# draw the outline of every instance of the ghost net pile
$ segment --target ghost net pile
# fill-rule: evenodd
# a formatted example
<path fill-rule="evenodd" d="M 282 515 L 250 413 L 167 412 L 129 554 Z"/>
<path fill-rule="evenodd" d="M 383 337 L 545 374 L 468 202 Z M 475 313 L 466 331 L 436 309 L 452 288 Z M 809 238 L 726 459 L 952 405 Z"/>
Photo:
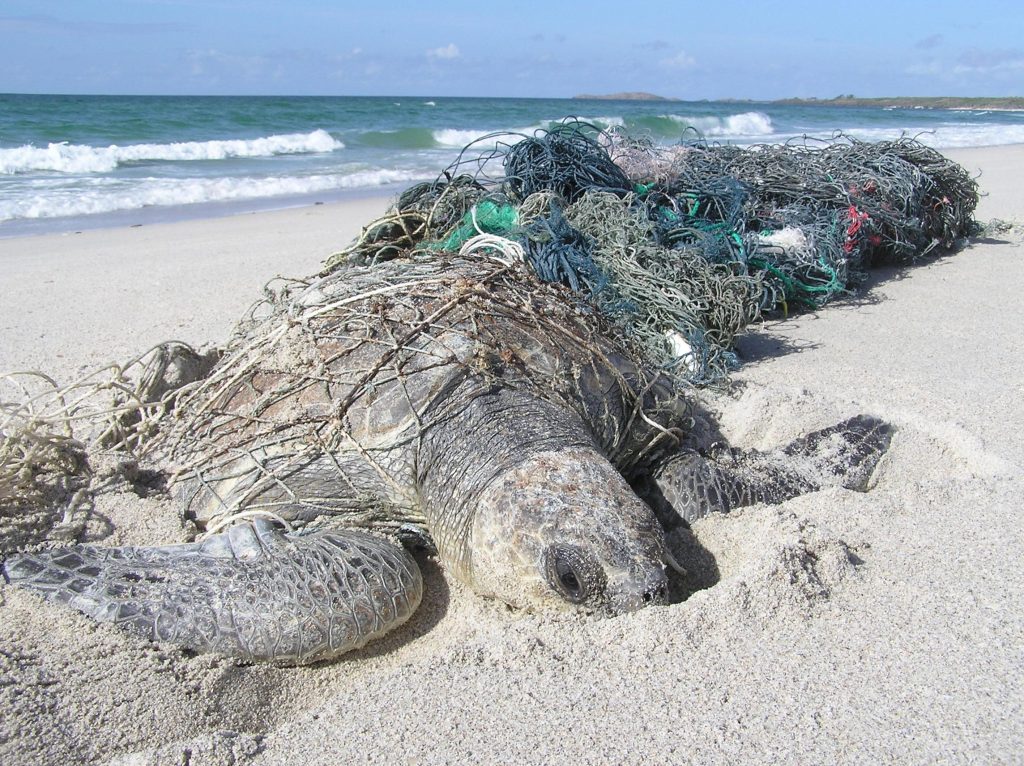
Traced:
<path fill-rule="evenodd" d="M 952 248 L 972 230 L 978 187 L 962 168 L 911 138 L 869 143 L 846 138 L 745 148 L 694 141 L 669 147 L 571 119 L 531 134 L 493 134 L 471 143 L 436 181 L 415 186 L 402 195 L 387 216 L 369 225 L 357 242 L 328 261 L 328 271 L 345 263 L 375 263 L 426 250 L 456 251 L 466 244 L 525 260 L 538 279 L 565 284 L 590 308 L 643 348 L 647 361 L 683 383 L 704 384 L 722 381 L 736 361 L 732 349 L 736 335 L 765 312 L 818 307 L 857 284 L 868 266 L 883 262 L 911 262 L 938 248 Z"/>

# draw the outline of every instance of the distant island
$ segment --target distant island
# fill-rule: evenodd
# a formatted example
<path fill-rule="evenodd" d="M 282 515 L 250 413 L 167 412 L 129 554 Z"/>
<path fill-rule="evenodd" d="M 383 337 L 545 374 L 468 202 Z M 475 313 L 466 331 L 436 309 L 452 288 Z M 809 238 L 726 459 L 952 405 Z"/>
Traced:
<path fill-rule="evenodd" d="M 958 109 L 987 110 L 1024 110 L 1024 98 L 1020 97 L 899 97 L 877 98 L 859 98 L 852 95 L 847 95 L 829 99 L 805 98 L 793 98 L 777 100 L 771 103 L 799 105 L 886 107 L 901 108 Z"/>
<path fill-rule="evenodd" d="M 573 99 L 580 100 L 616 100 L 639 101 L 678 101 L 681 99 L 673 98 L 669 98 L 645 92 L 622 92 L 618 93 L 598 95 L 590 94 L 584 94 L 573 96 Z"/>

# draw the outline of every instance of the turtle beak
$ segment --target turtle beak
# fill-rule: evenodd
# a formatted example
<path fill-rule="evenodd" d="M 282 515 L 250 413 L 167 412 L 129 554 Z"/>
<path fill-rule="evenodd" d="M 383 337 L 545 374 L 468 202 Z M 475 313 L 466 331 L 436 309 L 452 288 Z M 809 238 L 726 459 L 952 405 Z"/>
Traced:
<path fill-rule="evenodd" d="M 636 573 L 622 577 L 620 582 L 610 581 L 607 592 L 610 609 L 615 614 L 637 611 L 648 606 L 667 604 L 668 581 L 664 568 L 658 567 L 641 574 Z"/>

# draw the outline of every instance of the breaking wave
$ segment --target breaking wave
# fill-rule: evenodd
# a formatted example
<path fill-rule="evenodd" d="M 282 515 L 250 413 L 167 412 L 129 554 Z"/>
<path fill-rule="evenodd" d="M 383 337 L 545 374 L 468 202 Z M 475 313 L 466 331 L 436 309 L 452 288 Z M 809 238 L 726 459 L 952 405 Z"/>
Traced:
<path fill-rule="evenodd" d="M 498 134 L 491 144 L 495 144 L 499 141 L 504 144 L 514 143 L 521 139 L 514 134 L 532 135 L 535 131 L 544 126 L 538 125 L 529 127 L 495 131 L 455 129 L 443 129 L 433 131 L 433 136 L 439 147 L 452 148 L 462 148 L 480 139 L 493 133 Z M 481 148 L 485 145 L 483 141 L 476 145 Z"/>
<path fill-rule="evenodd" d="M 266 157 L 289 154 L 324 153 L 344 148 L 344 144 L 333 137 L 325 130 L 318 129 L 311 132 L 276 135 L 252 139 L 219 140 L 149 144 L 113 145 L 102 147 L 63 143 L 50 143 L 46 148 L 27 145 L 15 148 L 0 149 L 0 174 L 12 175 L 36 171 L 50 171 L 81 174 L 110 172 L 125 164 L 158 161 L 187 161 Z"/>
<path fill-rule="evenodd" d="M 769 116 L 761 112 L 746 112 L 722 117 L 714 116 L 687 117 L 672 115 L 671 119 L 679 126 L 696 128 L 703 136 L 720 138 L 739 137 L 767 136 L 774 133 L 774 126 Z"/>
<path fill-rule="evenodd" d="M 746 112 L 726 116 L 665 114 L 655 115 L 640 115 L 629 118 L 626 122 L 626 126 L 629 130 L 647 134 L 659 141 L 678 141 L 688 128 L 695 129 L 701 136 L 709 138 L 758 138 L 772 135 L 775 131 L 775 127 L 769 116 L 760 112 Z"/>
<path fill-rule="evenodd" d="M 302 195 L 321 191 L 369 188 L 388 184 L 421 180 L 425 174 L 421 171 L 385 169 L 374 169 L 345 174 L 324 174 L 301 177 L 281 177 L 269 178 L 247 177 L 174 179 L 170 178 L 150 178 L 128 184 L 112 179 L 95 179 L 85 188 L 79 185 L 56 189 L 48 188 L 13 199 L 0 199 L 0 221 L 88 215 L 157 206 L 175 206 L 202 203 Z"/>

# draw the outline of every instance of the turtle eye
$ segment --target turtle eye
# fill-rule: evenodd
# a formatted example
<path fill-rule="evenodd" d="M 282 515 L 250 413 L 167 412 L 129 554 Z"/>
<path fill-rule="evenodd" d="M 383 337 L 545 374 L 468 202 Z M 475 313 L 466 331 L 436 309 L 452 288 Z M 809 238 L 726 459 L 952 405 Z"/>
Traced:
<path fill-rule="evenodd" d="M 567 545 L 556 544 L 548 547 L 545 553 L 545 574 L 549 584 L 560 596 L 571 603 L 578 604 L 588 600 L 599 594 L 603 589 L 605 581 L 602 570 L 590 555 L 578 547 Z"/>
<path fill-rule="evenodd" d="M 555 572 L 560 588 L 563 592 L 570 600 L 575 601 L 581 600 L 583 595 L 583 586 L 579 579 L 571 567 L 571 564 L 564 558 L 558 558 L 555 564 Z"/>

